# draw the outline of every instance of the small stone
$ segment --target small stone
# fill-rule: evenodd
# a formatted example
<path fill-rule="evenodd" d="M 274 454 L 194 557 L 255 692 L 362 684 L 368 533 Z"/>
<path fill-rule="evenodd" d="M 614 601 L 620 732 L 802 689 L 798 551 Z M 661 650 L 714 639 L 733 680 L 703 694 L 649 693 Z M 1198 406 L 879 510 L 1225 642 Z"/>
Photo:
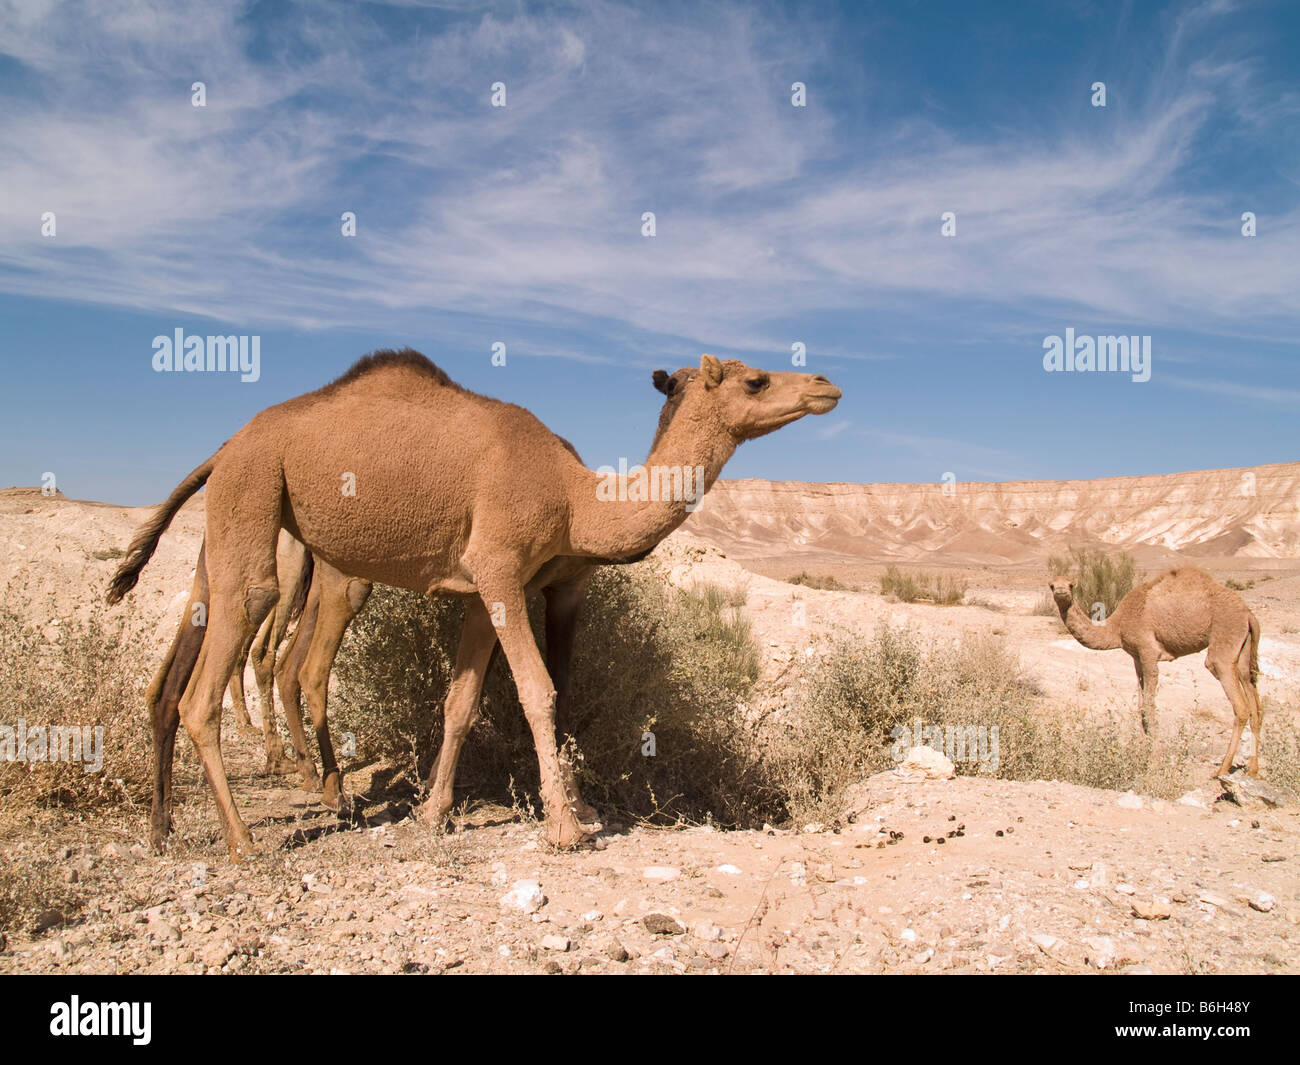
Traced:
<path fill-rule="evenodd" d="M 500 908 L 520 912 L 524 914 L 536 914 L 548 901 L 542 892 L 539 882 L 535 880 L 521 880 L 513 883 L 510 891 L 500 898 L 499 903 Z"/>
<path fill-rule="evenodd" d="M 690 929 L 691 933 L 695 938 L 708 942 L 714 942 L 722 940 L 723 932 L 721 928 L 709 920 L 702 920 L 692 925 Z"/>
<path fill-rule="evenodd" d="M 40 934 L 52 928 L 62 925 L 66 922 L 66 918 L 62 911 L 55 909 L 50 909 L 40 912 L 32 927 L 33 934 Z"/>
<path fill-rule="evenodd" d="M 1275 897 L 1271 894 L 1267 892 L 1261 892 L 1249 900 L 1250 907 L 1258 912 L 1265 913 L 1271 912 L 1274 908 L 1276 903 Z"/>
<path fill-rule="evenodd" d="M 1100 936 L 1083 937 L 1083 942 L 1088 951 L 1087 960 L 1091 965 L 1099 970 L 1112 969 L 1116 966 L 1117 954 L 1116 945 L 1110 937 Z"/>
<path fill-rule="evenodd" d="M 542 949 L 551 951 L 562 952 L 566 952 L 570 949 L 571 943 L 567 937 L 553 934 L 549 934 L 542 937 L 540 944 Z"/>
<path fill-rule="evenodd" d="M 916 782 L 928 780 L 947 780 L 955 776 L 955 768 L 951 760 L 942 753 L 929 746 L 917 746 L 910 749 L 906 757 L 893 771 L 899 779 L 910 782 Z"/>
<path fill-rule="evenodd" d="M 1172 912 L 1170 902 L 1167 898 L 1159 897 L 1154 897 L 1150 900 L 1140 899 L 1134 899 L 1132 903 L 1132 911 L 1135 917 L 1144 920 L 1165 920 L 1170 918 Z"/>
<path fill-rule="evenodd" d="M 663 866 L 651 866 L 643 869 L 643 878 L 659 882 L 666 882 L 674 880 L 681 876 L 681 870 L 675 867 Z"/>
<path fill-rule="evenodd" d="M 650 934 L 674 936 L 685 934 L 686 929 L 671 916 L 660 913 L 649 913 L 643 919 L 644 926 Z"/>
<path fill-rule="evenodd" d="M 614 941 L 606 949 L 605 953 L 608 958 L 616 962 L 625 962 L 629 960 L 629 956 L 628 952 L 621 943 Z"/>

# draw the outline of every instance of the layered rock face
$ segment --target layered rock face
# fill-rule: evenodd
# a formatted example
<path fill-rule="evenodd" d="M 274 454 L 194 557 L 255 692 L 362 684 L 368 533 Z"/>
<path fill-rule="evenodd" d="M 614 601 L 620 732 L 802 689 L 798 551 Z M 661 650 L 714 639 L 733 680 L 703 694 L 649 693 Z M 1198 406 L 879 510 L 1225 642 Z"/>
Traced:
<path fill-rule="evenodd" d="M 717 482 L 685 527 L 737 559 L 807 554 L 871 561 L 917 561 L 993 564 L 1027 562 L 1072 546 L 1106 546 L 1130 550 L 1143 561 L 1169 557 L 1300 558 L 1300 462 L 1253 467 L 1083 481 L 959 482 L 952 484 L 872 484 L 777 482 L 752 479 Z"/>

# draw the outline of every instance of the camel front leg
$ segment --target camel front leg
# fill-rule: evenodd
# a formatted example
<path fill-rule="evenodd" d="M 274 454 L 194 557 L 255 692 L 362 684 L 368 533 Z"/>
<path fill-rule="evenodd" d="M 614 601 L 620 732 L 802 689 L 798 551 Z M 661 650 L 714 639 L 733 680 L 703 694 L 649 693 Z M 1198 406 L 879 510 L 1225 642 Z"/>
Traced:
<path fill-rule="evenodd" d="M 541 794 L 546 816 L 545 837 L 552 845 L 563 848 L 575 846 L 590 838 L 582 829 L 572 807 L 555 738 L 555 691 L 533 634 L 528 618 L 523 583 L 507 578 L 478 578 L 479 592 L 509 663 L 533 738 L 539 764 Z"/>
<path fill-rule="evenodd" d="M 438 826 L 444 825 L 454 803 L 454 780 L 460 755 L 465 739 L 478 717 L 482 686 L 497 644 L 497 632 L 482 602 L 476 599 L 468 602 L 454 669 L 444 707 L 444 738 L 433 769 L 426 784 L 427 797 L 419 809 L 420 818 Z"/>
<path fill-rule="evenodd" d="M 1140 713 L 1142 727 L 1144 734 L 1154 736 L 1156 725 L 1156 705 L 1155 700 L 1158 687 L 1158 656 L 1134 656 L 1141 694 Z"/>
<path fill-rule="evenodd" d="M 562 744 L 573 736 L 572 689 L 572 658 L 579 615 L 585 596 L 589 575 L 575 581 L 545 588 L 546 610 L 545 626 L 546 638 L 546 664 L 556 690 L 556 733 Z M 586 826 L 599 823 L 599 813 L 581 799 L 573 767 L 569 759 L 561 755 L 561 765 L 570 802 L 580 822 Z"/>

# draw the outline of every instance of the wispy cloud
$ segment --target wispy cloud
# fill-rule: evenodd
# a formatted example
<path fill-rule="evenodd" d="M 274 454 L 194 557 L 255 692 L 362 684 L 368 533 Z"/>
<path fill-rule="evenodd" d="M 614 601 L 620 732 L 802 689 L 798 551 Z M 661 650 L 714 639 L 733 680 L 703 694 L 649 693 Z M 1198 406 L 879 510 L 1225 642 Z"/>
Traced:
<path fill-rule="evenodd" d="M 821 106 L 790 107 L 788 69 L 815 75 L 829 45 L 816 29 L 737 5 L 654 19 L 648 9 L 595 2 L 556 15 L 505 8 L 480 17 L 453 13 L 433 31 L 404 35 L 350 5 L 288 9 L 272 32 L 259 30 L 239 8 L 199 3 L 92 6 L 76 18 L 61 4 L 7 8 L 0 16 L 0 47 L 40 89 L 0 111 L 0 284 L 8 292 L 296 326 L 390 327 L 395 320 L 437 322 L 441 333 L 463 316 L 619 337 L 631 350 L 660 351 L 666 339 L 700 350 L 789 350 L 788 318 L 930 307 L 955 300 L 1036 313 L 1078 310 L 1122 320 L 1281 332 L 1300 312 L 1300 208 L 1268 213 L 1254 241 L 1237 234 L 1241 202 L 1186 180 L 1223 90 L 1237 106 L 1256 96 L 1251 65 L 1231 55 L 1192 64 L 1183 54 L 1229 8 L 1209 3 L 1175 22 L 1158 76 L 1120 118 L 1041 132 L 938 129 L 896 115 L 881 132 L 883 149 L 846 160 L 835 117 Z M 338 235 L 342 211 L 358 211 L 357 239 Z M 939 237 L 939 214 L 958 212 L 958 237 Z M 488 107 L 490 82 L 507 83 L 508 107 Z M 190 107 L 189 84 L 207 81 L 208 107 Z M 58 238 L 40 237 L 39 216 L 57 211 Z M 656 212 L 658 236 L 640 236 L 642 211 Z M 591 359 L 571 343 L 557 352 Z"/>

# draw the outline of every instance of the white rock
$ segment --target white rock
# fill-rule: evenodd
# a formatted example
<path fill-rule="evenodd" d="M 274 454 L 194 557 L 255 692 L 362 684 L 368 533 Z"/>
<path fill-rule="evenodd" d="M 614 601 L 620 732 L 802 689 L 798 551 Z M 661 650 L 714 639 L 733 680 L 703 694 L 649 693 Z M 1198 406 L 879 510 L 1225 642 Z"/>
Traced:
<path fill-rule="evenodd" d="M 1112 939 L 1102 936 L 1083 937 L 1083 942 L 1088 949 L 1088 962 L 1099 970 L 1114 968 L 1117 957 L 1116 945 Z"/>
<path fill-rule="evenodd" d="M 1055 946 L 1058 941 L 1056 937 L 1046 934 L 1034 934 L 1029 937 L 1031 941 L 1043 951 L 1048 952 Z"/>
<path fill-rule="evenodd" d="M 742 870 L 735 866 L 730 864 L 724 864 L 717 867 L 716 872 L 727 875 L 740 875 Z"/>
<path fill-rule="evenodd" d="M 951 760 L 942 753 L 929 746 L 912 747 L 905 759 L 893 770 L 899 778 L 910 782 L 951 779 L 955 774 L 955 768 Z"/>
<path fill-rule="evenodd" d="M 706 942 L 717 942 L 722 940 L 723 932 L 721 928 L 709 920 L 702 920 L 690 926 L 691 935 Z"/>
<path fill-rule="evenodd" d="M 535 880 L 521 880 L 513 883 L 510 890 L 498 901 L 501 909 L 514 910 L 526 914 L 535 914 L 547 901 L 541 889 L 539 882 Z"/>
<path fill-rule="evenodd" d="M 1202 809 L 1209 809 L 1206 801 L 1197 792 L 1188 792 L 1182 796 L 1177 800 L 1177 804 Z"/>
<path fill-rule="evenodd" d="M 681 874 L 681 870 L 675 867 L 663 866 L 651 866 L 643 869 L 643 877 L 650 880 L 662 882 L 667 882 L 677 879 Z"/>
<path fill-rule="evenodd" d="M 566 937 L 553 934 L 549 934 L 542 937 L 540 945 L 545 950 L 561 952 L 567 952 L 570 948 L 570 940 Z"/>
<path fill-rule="evenodd" d="M 1130 790 L 1126 792 L 1117 799 L 1117 805 L 1122 808 L 1135 810 L 1143 808 L 1144 804 L 1143 799 Z"/>
<path fill-rule="evenodd" d="M 917 933 L 911 928 L 909 927 L 902 930 L 900 934 L 901 938 L 910 943 L 917 941 Z"/>
<path fill-rule="evenodd" d="M 1259 912 L 1267 913 L 1273 910 L 1276 902 L 1275 897 L 1267 892 L 1261 892 L 1249 901 L 1249 906 Z"/>

